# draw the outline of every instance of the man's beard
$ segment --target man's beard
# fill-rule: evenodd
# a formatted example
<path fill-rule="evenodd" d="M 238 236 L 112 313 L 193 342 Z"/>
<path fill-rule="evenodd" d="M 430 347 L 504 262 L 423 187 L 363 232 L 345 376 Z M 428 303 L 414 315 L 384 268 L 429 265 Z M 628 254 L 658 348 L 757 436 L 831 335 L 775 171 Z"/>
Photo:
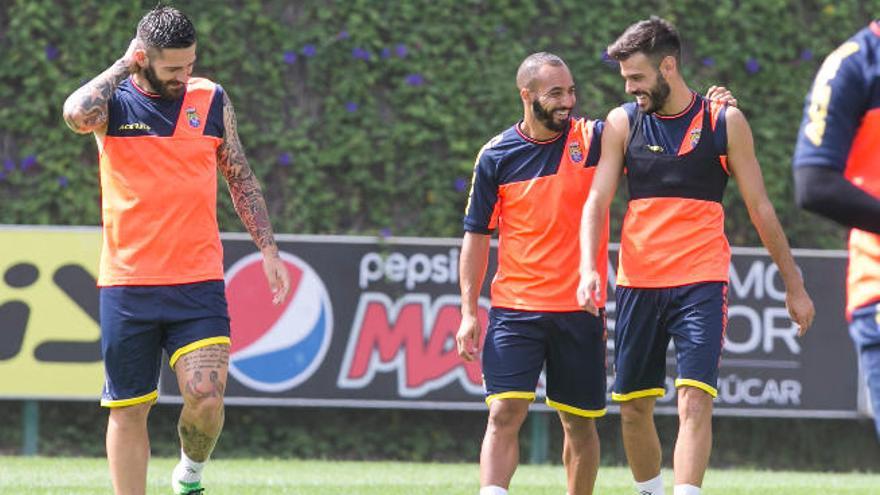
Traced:
<path fill-rule="evenodd" d="M 664 106 L 671 92 L 671 88 L 659 70 L 657 73 L 657 82 L 647 93 L 643 92 L 634 93 L 635 96 L 645 95 L 650 99 L 645 108 L 641 108 L 644 113 L 655 113 Z"/>
<path fill-rule="evenodd" d="M 553 113 L 560 108 L 548 110 L 541 105 L 537 99 L 534 99 L 532 105 L 533 113 L 540 123 L 550 130 L 556 132 L 561 132 L 565 130 L 568 123 L 568 118 L 567 118 L 558 123 L 554 118 Z"/>
<path fill-rule="evenodd" d="M 150 65 L 143 68 L 142 73 L 151 87 L 153 91 L 159 94 L 161 98 L 168 100 L 175 100 L 181 96 L 185 90 L 185 85 L 175 80 L 165 82 L 161 81 L 152 66 Z"/>

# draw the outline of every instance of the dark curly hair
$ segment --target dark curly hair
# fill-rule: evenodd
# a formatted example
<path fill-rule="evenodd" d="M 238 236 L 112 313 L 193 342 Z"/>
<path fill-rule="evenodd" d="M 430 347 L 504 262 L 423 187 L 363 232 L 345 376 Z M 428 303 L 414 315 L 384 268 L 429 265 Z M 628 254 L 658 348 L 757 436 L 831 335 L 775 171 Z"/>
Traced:
<path fill-rule="evenodd" d="M 196 34 L 194 26 L 188 17 L 178 10 L 170 6 L 164 5 L 159 5 L 145 14 L 139 22 L 137 29 L 137 36 L 148 49 L 185 48 L 192 46 L 196 40 Z"/>

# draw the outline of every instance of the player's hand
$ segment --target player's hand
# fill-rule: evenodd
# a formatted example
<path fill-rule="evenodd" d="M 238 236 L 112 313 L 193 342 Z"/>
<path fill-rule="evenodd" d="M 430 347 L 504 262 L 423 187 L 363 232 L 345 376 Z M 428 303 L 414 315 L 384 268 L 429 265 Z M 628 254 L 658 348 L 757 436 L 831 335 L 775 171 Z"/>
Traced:
<path fill-rule="evenodd" d="M 136 60 L 135 53 L 138 50 L 143 50 L 144 48 L 142 42 L 136 37 L 132 39 L 126 51 L 120 60 L 126 67 L 128 67 L 129 72 L 133 74 L 138 72 L 140 68 Z"/>
<path fill-rule="evenodd" d="M 598 301 L 599 297 L 600 279 L 598 272 L 594 270 L 586 275 L 582 275 L 577 289 L 577 300 L 579 305 L 586 311 L 596 316 L 599 315 Z"/>
<path fill-rule="evenodd" d="M 730 90 L 723 86 L 718 86 L 712 85 L 708 90 L 706 94 L 706 98 L 712 101 L 715 101 L 736 107 L 737 105 L 737 101 Z"/>
<path fill-rule="evenodd" d="M 802 286 L 796 290 L 789 290 L 786 294 L 786 307 L 792 320 L 798 327 L 798 336 L 803 336 L 811 325 L 815 315 L 815 311 L 814 304 L 804 288 Z"/>
<path fill-rule="evenodd" d="M 263 268 L 273 296 L 272 302 L 277 305 L 285 300 L 290 289 L 290 277 L 286 266 L 277 253 L 273 254 L 264 254 L 263 259 Z"/>
<path fill-rule="evenodd" d="M 458 331 L 456 337 L 457 348 L 459 356 L 466 361 L 474 361 L 479 350 L 479 343 L 480 331 L 478 318 L 473 315 L 463 315 L 459 330 Z"/>

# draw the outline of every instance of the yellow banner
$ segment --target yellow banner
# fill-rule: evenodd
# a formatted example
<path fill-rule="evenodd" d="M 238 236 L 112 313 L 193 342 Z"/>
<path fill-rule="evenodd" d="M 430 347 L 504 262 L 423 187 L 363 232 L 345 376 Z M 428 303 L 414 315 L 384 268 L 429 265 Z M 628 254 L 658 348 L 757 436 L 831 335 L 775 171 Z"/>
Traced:
<path fill-rule="evenodd" d="M 103 368 L 100 355 L 100 331 L 98 321 L 98 292 L 96 286 L 97 269 L 101 244 L 101 231 L 97 228 L 0 227 L 0 359 L 0 398 L 66 398 L 99 400 L 103 379 Z"/>

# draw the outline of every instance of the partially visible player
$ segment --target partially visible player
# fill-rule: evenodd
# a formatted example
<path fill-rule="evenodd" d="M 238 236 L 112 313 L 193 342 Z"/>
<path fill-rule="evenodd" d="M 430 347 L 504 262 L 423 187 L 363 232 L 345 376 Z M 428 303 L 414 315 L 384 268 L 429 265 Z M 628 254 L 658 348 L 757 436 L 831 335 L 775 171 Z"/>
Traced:
<path fill-rule="evenodd" d="M 807 96 L 793 163 L 797 203 L 802 207 L 851 228 L 849 239 L 849 259 L 846 315 L 850 323 L 849 330 L 859 356 L 861 369 L 869 387 L 878 438 L 880 438 L 880 21 L 875 20 L 831 53 L 823 63 Z"/>
<path fill-rule="evenodd" d="M 608 209 L 622 174 L 626 173 L 630 199 L 622 228 L 616 289 L 615 380 L 612 398 L 621 403 L 621 421 L 625 451 L 640 495 L 661 495 L 665 492 L 660 474 L 661 450 L 653 418 L 655 400 L 665 393 L 666 350 L 671 339 L 676 348 L 678 406 L 680 425 L 674 453 L 675 495 L 699 495 L 711 448 L 711 417 L 727 315 L 727 290 L 730 250 L 723 228 L 722 196 L 730 175 L 736 179 L 751 219 L 784 280 L 788 312 L 803 334 L 812 323 L 814 311 L 765 188 L 747 120 L 739 109 L 712 102 L 689 89 L 680 72 L 681 41 L 673 25 L 654 17 L 632 25 L 607 49 L 610 56 L 619 62 L 626 91 L 637 100 L 610 111 L 604 125 L 601 157 L 584 210 L 581 233 L 584 248 L 578 297 L 586 310 L 598 315 L 604 265 L 597 263 L 597 254 L 603 252 Z"/>
<path fill-rule="evenodd" d="M 106 379 L 101 404 L 110 408 L 106 442 L 112 482 L 116 494 L 135 495 L 145 493 L 147 465 L 150 453 L 146 416 L 156 399 L 162 349 L 167 350 L 184 402 L 178 426 L 182 456 L 172 475 L 172 488 L 177 495 L 202 493 L 201 472 L 217 441 L 224 421 L 223 397 L 226 385 L 229 349 L 229 319 L 225 299 L 222 249 L 216 217 L 216 174 L 218 167 L 227 181 L 236 211 L 263 254 L 263 264 L 276 305 L 286 299 L 290 285 L 288 272 L 280 259 L 259 184 L 247 162 L 237 132 L 235 115 L 230 99 L 220 86 L 206 79 L 191 77 L 196 57 L 196 33 L 189 19 L 173 7 L 159 6 L 144 15 L 127 50 L 117 62 L 69 96 L 64 105 L 64 120 L 76 133 L 94 133 L 99 147 L 103 221 L 103 245 L 99 274 L 102 345 Z"/>

